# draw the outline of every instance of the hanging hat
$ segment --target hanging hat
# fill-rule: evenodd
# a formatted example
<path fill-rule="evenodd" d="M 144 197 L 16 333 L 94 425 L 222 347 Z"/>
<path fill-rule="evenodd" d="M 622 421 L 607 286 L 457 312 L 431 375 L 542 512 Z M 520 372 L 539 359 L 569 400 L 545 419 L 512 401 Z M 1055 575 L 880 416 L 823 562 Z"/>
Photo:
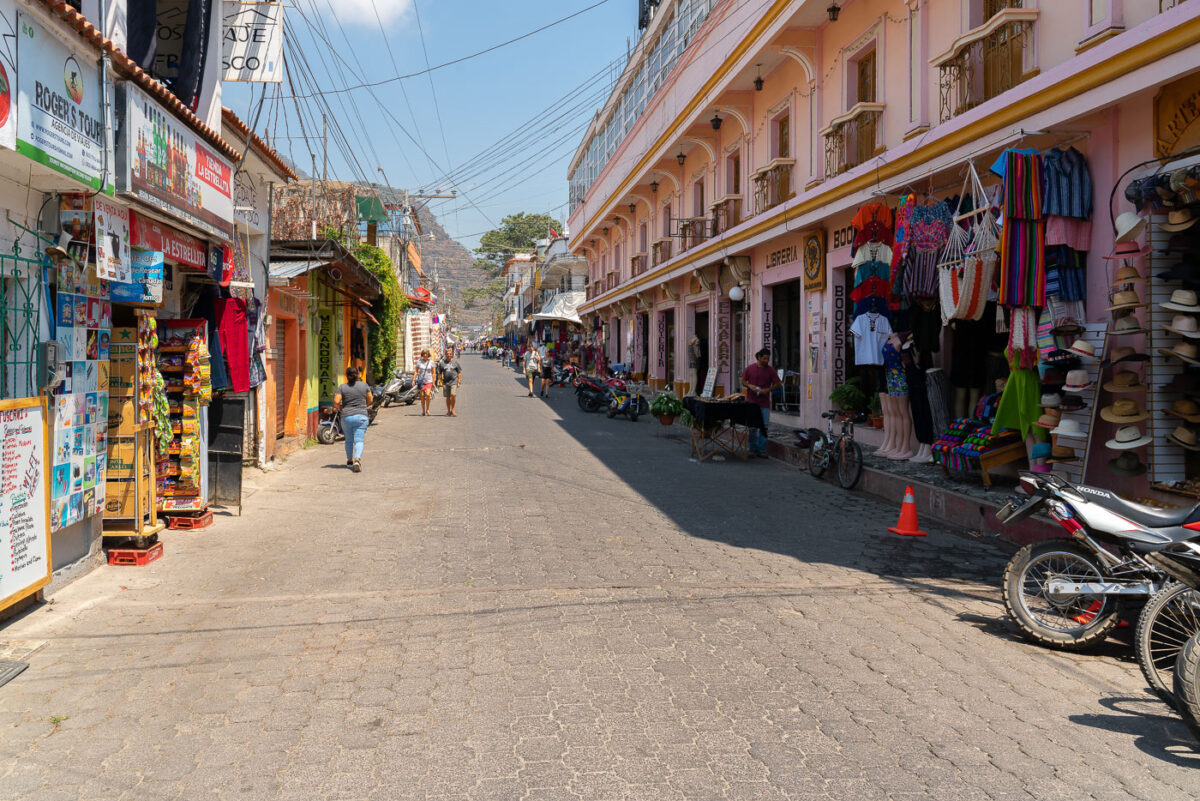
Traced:
<path fill-rule="evenodd" d="M 1057 365 L 1048 366 L 1040 377 L 1041 386 L 1049 388 L 1045 391 L 1054 391 L 1061 387 L 1066 381 L 1066 375 L 1069 371 L 1065 374 L 1061 367 Z M 1077 361 L 1079 357 L 1075 357 Z"/>
<path fill-rule="evenodd" d="M 1078 421 L 1069 418 L 1060 420 L 1060 424 L 1049 432 L 1052 435 L 1068 438 L 1085 438 L 1086 434 L 1082 429 Z"/>
<path fill-rule="evenodd" d="M 1139 319 L 1134 314 L 1127 314 L 1115 319 L 1110 327 L 1110 331 L 1115 335 L 1131 335 L 1147 333 L 1147 329 L 1143 327 Z"/>
<path fill-rule="evenodd" d="M 1188 289 L 1179 289 L 1172 292 L 1171 298 L 1168 302 L 1159 304 L 1163 308 L 1176 311 L 1191 312 L 1200 312 L 1200 302 L 1195 291 Z"/>
<path fill-rule="evenodd" d="M 1128 399 L 1116 400 L 1111 406 L 1101 409 L 1100 415 L 1103 420 L 1115 423 L 1134 423 L 1147 419 L 1149 415 L 1141 409 L 1137 401 Z"/>
<path fill-rule="evenodd" d="M 1162 230 L 1173 233 L 1184 231 L 1190 228 L 1197 222 L 1198 218 L 1191 207 L 1186 207 L 1173 210 L 1168 213 L 1168 222 L 1158 224 Z"/>
<path fill-rule="evenodd" d="M 1172 235 L 1169 239 L 1165 248 L 1161 248 L 1159 252 L 1167 253 L 1176 252 L 1197 250 L 1200 246 L 1200 229 L 1195 229 Z"/>
<path fill-rule="evenodd" d="M 1188 398 L 1184 398 L 1175 401 L 1171 407 L 1165 410 L 1166 413 L 1183 419 L 1191 423 L 1200 423 L 1200 405 Z"/>
<path fill-rule="evenodd" d="M 1124 212 L 1118 216 L 1115 222 L 1116 228 L 1115 242 L 1120 243 L 1128 242 L 1137 238 L 1145 229 L 1146 219 L 1133 212 Z"/>
<path fill-rule="evenodd" d="M 1190 179 L 1189 168 L 1182 168 L 1171 173 L 1169 181 L 1170 188 L 1175 194 L 1180 203 L 1186 205 L 1194 203 L 1200 200 L 1200 193 L 1190 185 L 1195 181 Z"/>
<path fill-rule="evenodd" d="M 1070 346 L 1069 351 L 1079 356 L 1087 358 L 1095 358 L 1095 348 L 1093 344 L 1082 339 L 1078 339 Z"/>
<path fill-rule="evenodd" d="M 1162 348 L 1157 348 L 1158 352 L 1165 356 L 1177 358 L 1187 363 L 1195 365 L 1200 365 L 1200 353 L 1194 343 L 1187 341 L 1180 341 L 1172 349 Z"/>
<path fill-rule="evenodd" d="M 1105 443 L 1109 449 L 1123 450 L 1137 448 L 1144 446 L 1152 441 L 1151 437 L 1142 433 L 1141 429 L 1135 425 L 1128 425 L 1117 429 L 1114 437 Z"/>
<path fill-rule="evenodd" d="M 1061 413 L 1056 409 L 1048 409 L 1036 420 L 1035 425 L 1048 429 L 1052 429 L 1058 426 L 1061 419 Z"/>
<path fill-rule="evenodd" d="M 1042 355 L 1042 361 L 1056 368 L 1062 369 L 1063 368 L 1070 369 L 1081 364 L 1081 360 L 1078 355 L 1068 350 L 1057 348 Z"/>
<path fill-rule="evenodd" d="M 1125 265 L 1117 269 L 1112 284 L 1114 286 L 1118 284 L 1139 281 L 1144 278 L 1135 266 Z"/>
<path fill-rule="evenodd" d="M 1078 461 L 1078 457 L 1073 448 L 1056 444 L 1053 445 L 1051 454 L 1047 461 L 1059 463 Z"/>
<path fill-rule="evenodd" d="M 1163 392 L 1189 394 L 1195 394 L 1200 388 L 1197 384 L 1197 376 L 1185 372 L 1181 372 L 1174 375 L 1171 381 L 1165 384 L 1160 387 Z"/>
<path fill-rule="evenodd" d="M 1085 329 L 1074 317 L 1068 316 L 1057 318 L 1050 332 L 1055 335 L 1074 335 L 1083 333 Z"/>
<path fill-rule="evenodd" d="M 1190 338 L 1200 338 L 1200 325 L 1194 317 L 1185 314 L 1174 316 L 1170 325 L 1164 325 L 1165 330 Z"/>
<path fill-rule="evenodd" d="M 1063 390 L 1069 392 L 1079 392 L 1087 389 L 1092 386 L 1092 382 L 1088 375 L 1087 371 L 1080 369 L 1068 371 L 1064 384 Z"/>
<path fill-rule="evenodd" d="M 1141 361 L 1147 361 L 1150 357 L 1146 354 L 1137 352 L 1134 348 L 1126 346 L 1113 347 L 1109 359 L 1102 361 L 1101 366 L 1105 368 L 1119 363 Z"/>
<path fill-rule="evenodd" d="M 1159 187 L 1165 185 L 1169 186 L 1169 177 L 1155 174 L 1144 178 L 1140 183 L 1144 205 L 1154 211 L 1162 210 L 1167 205 L 1164 201 L 1164 197 L 1159 191 Z"/>
<path fill-rule="evenodd" d="M 1080 395 L 1064 394 L 1058 408 L 1064 412 L 1069 412 L 1078 411 L 1086 408 L 1086 404 Z"/>
<path fill-rule="evenodd" d="M 1033 444 L 1030 454 L 1030 460 L 1041 459 L 1045 459 L 1051 456 L 1052 452 L 1052 447 L 1051 443 L 1045 442 L 1041 442 Z"/>
<path fill-rule="evenodd" d="M 1103 385 L 1103 389 L 1109 392 L 1118 394 L 1136 392 L 1143 390 L 1144 388 L 1140 381 L 1138 374 L 1130 371 L 1118 371 L 1113 376 L 1112 380 Z"/>
<path fill-rule="evenodd" d="M 1122 290 L 1113 294 L 1112 299 L 1112 304 L 1107 308 L 1111 311 L 1132 308 L 1149 305 L 1141 300 L 1138 294 L 1135 290 Z"/>
<path fill-rule="evenodd" d="M 1195 431 L 1185 426 L 1178 426 L 1173 432 L 1166 437 L 1167 440 L 1188 450 L 1195 451 L 1200 451 L 1200 442 L 1197 441 L 1197 437 Z"/>
<path fill-rule="evenodd" d="M 1061 396 L 1056 393 L 1044 393 L 1041 397 L 1038 405 L 1045 408 L 1052 407 L 1057 408 L 1061 404 L 1062 400 Z"/>
<path fill-rule="evenodd" d="M 1140 181 L 1134 181 L 1130 182 L 1125 188 L 1123 194 L 1126 200 L 1135 206 L 1138 211 L 1141 211 L 1144 205 L 1140 186 Z"/>
<path fill-rule="evenodd" d="M 1133 477 L 1141 475 L 1145 473 L 1146 469 L 1145 465 L 1141 463 L 1137 454 L 1132 451 L 1126 451 L 1115 458 L 1108 461 L 1108 465 L 1111 472 L 1124 476 Z"/>
<path fill-rule="evenodd" d="M 1188 252 L 1183 260 L 1173 265 L 1168 269 L 1155 275 L 1158 279 L 1171 282 L 1179 281 L 1192 286 L 1200 285 L 1200 253 L 1192 253 Z"/>
<path fill-rule="evenodd" d="M 1139 245 L 1134 241 L 1118 241 L 1113 250 L 1103 258 L 1110 260 L 1118 260 L 1137 259 L 1143 257 L 1149 253 L 1150 248 Z"/>

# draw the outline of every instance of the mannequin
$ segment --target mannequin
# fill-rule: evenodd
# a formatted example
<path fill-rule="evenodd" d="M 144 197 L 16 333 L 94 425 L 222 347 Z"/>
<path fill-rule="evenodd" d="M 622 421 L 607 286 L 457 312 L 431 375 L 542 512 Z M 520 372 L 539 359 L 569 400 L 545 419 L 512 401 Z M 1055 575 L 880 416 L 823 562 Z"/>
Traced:
<path fill-rule="evenodd" d="M 931 447 L 934 437 L 932 417 L 928 395 L 928 384 L 926 372 L 920 367 L 921 355 L 915 346 L 915 342 L 910 338 L 902 347 L 902 359 L 910 392 L 909 397 L 915 438 L 918 444 L 916 454 L 909 460 L 914 463 L 927 464 L 933 461 Z"/>
<path fill-rule="evenodd" d="M 900 349 L 902 341 L 898 334 L 892 333 L 883 347 L 883 356 L 886 379 L 887 393 L 881 396 L 881 403 L 884 412 L 885 446 L 889 445 L 886 434 L 892 432 L 891 445 L 883 454 L 886 458 L 898 461 L 910 459 L 917 455 L 918 447 L 914 431 L 907 380 L 902 361 Z"/>

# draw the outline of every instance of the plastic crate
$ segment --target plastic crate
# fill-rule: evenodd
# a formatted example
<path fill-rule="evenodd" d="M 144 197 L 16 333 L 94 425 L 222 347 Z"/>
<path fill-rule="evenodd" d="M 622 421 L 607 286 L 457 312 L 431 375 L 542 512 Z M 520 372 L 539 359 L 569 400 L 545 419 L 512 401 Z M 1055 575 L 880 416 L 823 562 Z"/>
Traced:
<path fill-rule="evenodd" d="M 134 549 L 110 549 L 108 553 L 108 565 L 143 566 L 160 558 L 163 554 L 163 543 L 157 543 L 146 550 Z"/>
<path fill-rule="evenodd" d="M 213 515 L 211 511 L 206 511 L 199 515 L 173 515 L 167 516 L 168 528 L 175 530 L 189 530 L 202 529 L 210 526 L 213 522 Z"/>

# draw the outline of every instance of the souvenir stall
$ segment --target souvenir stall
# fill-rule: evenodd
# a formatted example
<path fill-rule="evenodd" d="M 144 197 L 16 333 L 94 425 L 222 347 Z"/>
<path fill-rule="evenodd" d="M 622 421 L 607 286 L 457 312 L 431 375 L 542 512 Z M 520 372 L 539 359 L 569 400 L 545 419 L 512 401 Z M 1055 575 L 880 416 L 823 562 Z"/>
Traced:
<path fill-rule="evenodd" d="M 206 320 L 162 320 L 159 326 L 161 334 L 158 350 L 158 369 L 165 380 L 166 420 L 161 441 L 165 455 L 160 506 L 162 512 L 203 512 L 208 504 L 207 482 L 208 473 L 203 444 L 201 415 L 212 399 L 212 384 Z"/>

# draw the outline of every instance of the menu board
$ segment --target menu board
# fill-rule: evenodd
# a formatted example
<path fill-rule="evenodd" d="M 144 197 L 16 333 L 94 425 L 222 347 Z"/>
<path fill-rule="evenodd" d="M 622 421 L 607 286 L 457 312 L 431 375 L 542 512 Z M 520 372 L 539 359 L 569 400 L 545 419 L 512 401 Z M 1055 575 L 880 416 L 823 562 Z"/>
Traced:
<path fill-rule="evenodd" d="M 49 502 L 46 478 L 46 431 L 45 408 L 39 399 L 0 400 L 0 608 L 4 608 L 45 586 L 50 580 L 52 570 L 48 522 Z"/>

